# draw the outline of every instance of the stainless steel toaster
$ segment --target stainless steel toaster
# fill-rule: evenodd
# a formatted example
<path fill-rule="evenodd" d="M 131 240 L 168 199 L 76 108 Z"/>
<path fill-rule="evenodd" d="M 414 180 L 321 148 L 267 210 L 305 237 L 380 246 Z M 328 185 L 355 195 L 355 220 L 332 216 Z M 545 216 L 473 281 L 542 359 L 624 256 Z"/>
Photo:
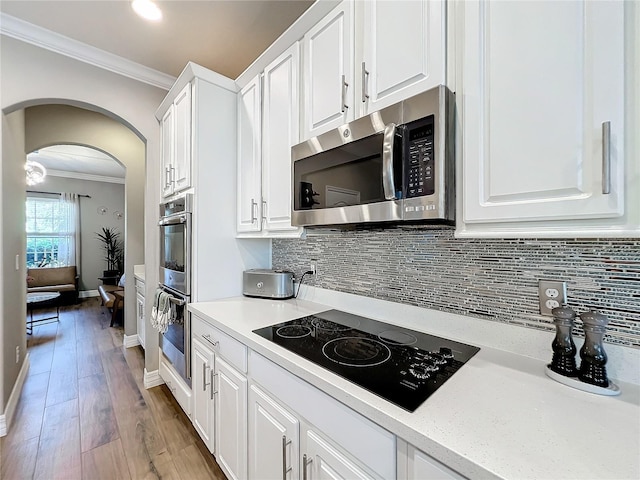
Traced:
<path fill-rule="evenodd" d="M 243 271 L 243 295 L 252 297 L 256 297 L 278 299 L 286 299 L 294 297 L 293 276 L 293 272 L 285 270 L 257 269 Z"/>

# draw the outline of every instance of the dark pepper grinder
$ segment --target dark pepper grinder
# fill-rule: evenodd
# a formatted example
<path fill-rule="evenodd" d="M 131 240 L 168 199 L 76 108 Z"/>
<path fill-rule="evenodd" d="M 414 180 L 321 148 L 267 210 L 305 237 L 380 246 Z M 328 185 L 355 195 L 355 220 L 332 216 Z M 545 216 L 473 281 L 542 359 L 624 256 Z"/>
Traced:
<path fill-rule="evenodd" d="M 579 315 L 582 321 L 585 334 L 585 340 L 584 344 L 580 350 L 581 363 L 578 378 L 583 382 L 606 388 L 610 385 L 607 377 L 605 365 L 607 361 L 607 356 L 604 350 L 602 342 L 606 327 L 609 321 L 607 317 L 594 311 L 589 311 Z"/>
<path fill-rule="evenodd" d="M 556 327 L 556 336 L 552 343 L 553 357 L 549 368 L 553 371 L 563 376 L 574 377 L 578 375 L 575 358 L 577 350 L 572 338 L 571 333 L 576 314 L 569 306 L 565 306 L 553 308 L 554 323 Z"/>

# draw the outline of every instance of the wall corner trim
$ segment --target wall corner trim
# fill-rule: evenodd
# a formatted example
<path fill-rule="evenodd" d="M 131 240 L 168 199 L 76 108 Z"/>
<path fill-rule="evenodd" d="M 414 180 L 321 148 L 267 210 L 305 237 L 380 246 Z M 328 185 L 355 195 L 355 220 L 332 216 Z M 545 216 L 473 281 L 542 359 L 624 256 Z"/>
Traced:
<path fill-rule="evenodd" d="M 13 388 L 4 412 L 0 416 L 0 437 L 6 436 L 13 420 L 14 415 L 18 405 L 19 400 L 30 365 L 29 355 L 28 351 L 25 355 L 24 360 Z"/>
<path fill-rule="evenodd" d="M 153 387 L 161 385 L 165 383 L 159 374 L 159 370 L 155 370 L 150 372 L 145 367 L 144 371 L 144 375 L 143 384 L 145 389 L 149 389 Z"/>

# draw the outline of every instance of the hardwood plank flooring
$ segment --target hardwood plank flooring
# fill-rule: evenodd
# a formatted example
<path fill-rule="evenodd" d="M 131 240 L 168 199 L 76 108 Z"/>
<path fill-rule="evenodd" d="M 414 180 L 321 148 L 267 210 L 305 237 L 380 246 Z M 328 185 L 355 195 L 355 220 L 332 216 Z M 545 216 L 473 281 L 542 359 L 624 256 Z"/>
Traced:
<path fill-rule="evenodd" d="M 168 389 L 164 385 L 147 390 L 143 387 L 144 351 L 139 347 L 124 349 L 122 326 L 109 327 L 110 313 L 104 313 L 98 299 L 92 298 L 75 305 L 60 308 L 60 322 L 36 326 L 26 341 L 30 357 L 30 368 L 9 433 L 0 440 L 0 479 L 5 480 L 42 479 L 86 480 L 110 479 L 173 479 L 178 480 L 225 479 L 224 475 Z"/>

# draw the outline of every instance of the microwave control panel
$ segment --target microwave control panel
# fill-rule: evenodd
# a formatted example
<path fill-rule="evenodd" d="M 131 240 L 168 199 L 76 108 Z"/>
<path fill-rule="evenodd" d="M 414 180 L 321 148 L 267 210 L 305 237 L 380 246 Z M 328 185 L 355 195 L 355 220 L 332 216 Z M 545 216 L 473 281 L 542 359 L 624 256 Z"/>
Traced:
<path fill-rule="evenodd" d="M 427 195 L 432 195 L 435 191 L 434 171 L 435 167 L 434 150 L 434 116 L 432 115 L 407 125 L 407 136 L 406 153 L 407 163 L 405 166 L 405 198 L 421 197 Z"/>

